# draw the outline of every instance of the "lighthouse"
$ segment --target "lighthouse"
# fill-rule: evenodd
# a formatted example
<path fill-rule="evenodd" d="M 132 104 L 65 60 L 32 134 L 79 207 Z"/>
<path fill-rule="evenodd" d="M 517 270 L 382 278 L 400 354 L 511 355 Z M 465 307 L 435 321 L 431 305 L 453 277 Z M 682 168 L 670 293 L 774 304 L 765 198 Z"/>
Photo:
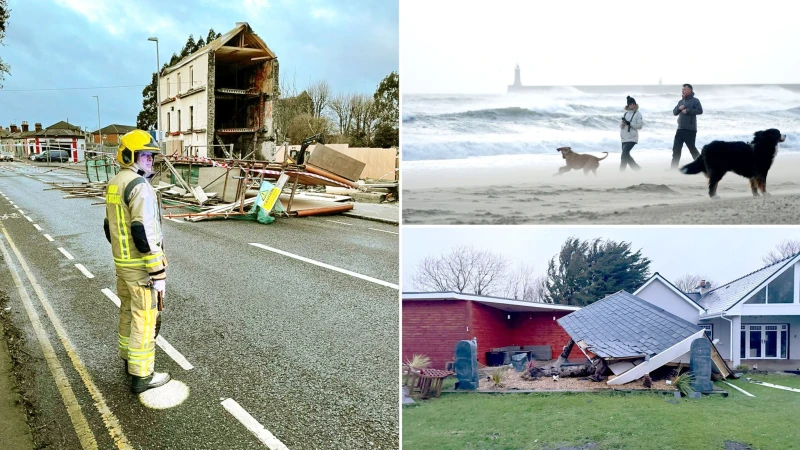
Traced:
<path fill-rule="evenodd" d="M 520 87 L 522 86 L 520 76 L 520 69 L 518 63 L 515 68 L 515 73 L 514 82 L 512 86 L 516 87 Z"/>

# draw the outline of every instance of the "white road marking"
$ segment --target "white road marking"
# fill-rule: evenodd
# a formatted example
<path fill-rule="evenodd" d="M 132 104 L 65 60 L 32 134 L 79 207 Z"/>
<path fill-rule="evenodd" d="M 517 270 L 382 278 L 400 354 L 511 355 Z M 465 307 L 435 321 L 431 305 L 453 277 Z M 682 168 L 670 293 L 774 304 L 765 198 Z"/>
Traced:
<path fill-rule="evenodd" d="M 174 222 L 185 224 L 189 224 L 188 223 L 187 221 L 171 218 L 168 218 L 168 220 L 170 220 Z"/>
<path fill-rule="evenodd" d="M 797 389 L 779 385 L 777 385 L 756 380 L 750 379 L 751 378 L 746 378 L 750 383 L 774 388 L 784 390 L 795 392 L 800 392 L 800 389 Z"/>
<path fill-rule="evenodd" d="M 170 344 L 160 335 L 156 339 L 156 344 L 166 353 L 177 363 L 185 370 L 189 370 L 193 369 L 193 365 L 186 360 L 186 358 Z"/>
<path fill-rule="evenodd" d="M 270 247 L 257 243 L 249 243 L 251 245 L 289 257 L 325 268 L 348 275 L 371 282 L 384 286 L 399 290 L 399 286 L 395 284 L 364 275 L 344 269 L 324 263 Z"/>
<path fill-rule="evenodd" d="M 119 298 L 109 289 L 107 288 L 100 289 L 118 308 L 121 307 L 121 302 Z"/>
<path fill-rule="evenodd" d="M 52 242 L 55 240 L 48 234 L 44 234 L 44 236 L 48 241 Z"/>
<path fill-rule="evenodd" d="M 222 406 L 248 429 L 258 439 L 271 450 L 289 450 L 286 446 L 256 420 L 233 399 L 229 398 L 221 402 Z"/>
<path fill-rule="evenodd" d="M 352 224 L 338 221 L 332 220 L 325 219 L 327 220 L 326 221 L 339 224 L 348 226 L 352 226 Z"/>
<path fill-rule="evenodd" d="M 59 251 L 69 260 L 73 260 L 74 258 L 72 255 L 63 248 L 58 248 Z"/>
<path fill-rule="evenodd" d="M 755 397 L 755 396 L 744 390 L 726 381 L 724 381 L 722 382 L 730 386 L 746 395 L 750 397 Z"/>
<path fill-rule="evenodd" d="M 87 270 L 83 265 L 78 263 L 79 264 L 75 264 L 76 269 L 77 267 L 88 279 L 94 278 L 94 275 Z"/>
<path fill-rule="evenodd" d="M 195 367 L 191 363 L 165 339 L 160 334 L 156 339 L 156 344 L 178 364 L 185 370 L 191 370 Z M 117 295 L 108 288 L 104 288 L 100 290 L 119 308 L 121 305 L 121 301 Z"/>
<path fill-rule="evenodd" d="M 39 231 L 42 231 L 42 228 L 37 224 L 32 225 Z"/>
<path fill-rule="evenodd" d="M 397 235 L 399 235 L 399 232 L 395 232 L 383 230 L 371 228 L 367 228 L 370 230 L 382 232 Z"/>
<path fill-rule="evenodd" d="M 24 217 L 30 222 L 33 222 L 31 218 L 29 216 L 25 215 Z"/>

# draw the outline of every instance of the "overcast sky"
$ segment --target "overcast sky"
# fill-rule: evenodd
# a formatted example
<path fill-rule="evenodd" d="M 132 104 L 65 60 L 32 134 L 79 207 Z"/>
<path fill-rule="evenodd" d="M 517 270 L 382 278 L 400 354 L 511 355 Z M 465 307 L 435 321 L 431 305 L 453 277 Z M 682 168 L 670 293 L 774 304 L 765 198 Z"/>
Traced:
<path fill-rule="evenodd" d="M 93 95 L 99 95 L 102 127 L 111 123 L 133 125 L 142 105 L 142 88 L 149 83 L 156 66 L 156 43 L 146 41 L 149 36 L 158 36 L 161 64 L 182 49 L 189 35 L 206 38 L 210 28 L 221 34 L 233 29 L 237 22 L 247 22 L 279 58 L 281 77 L 294 78 L 299 89 L 318 79 L 327 81 L 335 93 L 373 93 L 383 77 L 398 69 L 398 0 L 348 0 L 336 1 L 314 0 L 138 0 L 9 0 L 11 10 L 4 46 L 0 48 L 0 57 L 11 66 L 11 75 L 7 76 L 0 91 L 0 126 L 7 127 L 13 122 L 42 122 L 45 127 L 63 119 L 82 127 L 97 128 L 97 106 Z M 109 89 L 101 87 L 134 85 L 134 87 Z M 39 91 L 12 92 L 30 89 Z M 92 88 L 78 90 L 66 88 Z"/>
<path fill-rule="evenodd" d="M 785 0 L 761 0 L 757 2 L 703 0 L 691 1 L 604 1 L 592 0 L 550 1 L 402 0 L 400 5 L 402 93 L 504 93 L 508 84 L 513 84 L 515 63 L 520 65 L 523 85 L 631 85 L 656 84 L 661 77 L 664 84 L 800 83 L 800 29 L 797 15 Z"/>
<path fill-rule="evenodd" d="M 784 239 L 800 240 L 800 227 L 628 227 L 624 226 L 604 227 L 520 227 L 516 226 L 470 227 L 406 227 L 402 231 L 402 290 L 413 291 L 410 280 L 418 263 L 427 256 L 437 256 L 459 245 L 469 245 L 505 255 L 515 265 L 521 264 L 532 265 L 537 276 L 545 275 L 548 261 L 559 252 L 561 246 L 568 237 L 574 236 L 583 240 L 601 238 L 632 243 L 633 250 L 642 250 L 642 254 L 651 260 L 651 272 L 658 272 L 672 282 L 684 274 L 704 275 L 716 281 L 719 286 L 764 266 L 761 258 Z"/>

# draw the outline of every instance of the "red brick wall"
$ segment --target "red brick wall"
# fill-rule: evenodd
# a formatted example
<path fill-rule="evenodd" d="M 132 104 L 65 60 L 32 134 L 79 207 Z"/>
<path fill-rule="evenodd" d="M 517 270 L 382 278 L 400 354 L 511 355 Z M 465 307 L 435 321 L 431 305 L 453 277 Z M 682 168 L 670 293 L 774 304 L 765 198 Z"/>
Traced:
<path fill-rule="evenodd" d="M 468 340 L 477 337 L 478 349 L 478 361 L 482 364 L 486 364 L 486 353 L 493 348 L 513 345 L 517 345 L 512 335 L 512 331 L 509 326 L 511 321 L 507 319 L 508 313 L 499 309 L 479 303 L 470 301 L 468 304 L 471 309 L 472 319 Z"/>
<path fill-rule="evenodd" d="M 447 362 L 452 360 L 456 343 L 461 340 L 477 337 L 478 345 L 478 361 L 482 364 L 486 364 L 486 353 L 493 348 L 515 345 L 550 345 L 553 358 L 557 358 L 570 337 L 552 317 L 561 318 L 568 312 L 538 312 L 510 313 L 477 302 L 456 300 L 443 300 L 441 301 L 404 301 L 402 307 L 402 359 L 407 359 L 418 353 L 424 354 L 431 358 L 431 366 L 435 368 L 444 368 Z M 578 359 L 584 357 L 576 345 L 570 354 L 570 358 Z M 511 314 L 511 321 L 506 317 Z"/>
<path fill-rule="evenodd" d="M 431 360 L 431 367 L 444 369 L 447 362 L 453 360 L 456 343 L 461 340 L 471 339 L 472 335 L 466 331 L 467 323 L 467 302 L 459 300 L 443 300 L 441 301 L 403 301 L 402 306 L 402 355 L 403 361 L 411 358 L 415 354 L 426 354 Z"/>
<path fill-rule="evenodd" d="M 558 357 L 562 351 L 564 345 L 571 339 L 564 329 L 558 324 L 557 320 L 568 314 L 568 312 L 551 312 L 533 313 L 525 312 L 523 313 L 512 313 L 511 327 L 513 331 L 514 345 L 547 345 L 551 346 L 552 356 L 554 359 Z M 584 358 L 583 354 L 577 346 L 574 346 L 570 354 L 569 358 Z M 552 320 L 554 316 L 556 320 Z"/>

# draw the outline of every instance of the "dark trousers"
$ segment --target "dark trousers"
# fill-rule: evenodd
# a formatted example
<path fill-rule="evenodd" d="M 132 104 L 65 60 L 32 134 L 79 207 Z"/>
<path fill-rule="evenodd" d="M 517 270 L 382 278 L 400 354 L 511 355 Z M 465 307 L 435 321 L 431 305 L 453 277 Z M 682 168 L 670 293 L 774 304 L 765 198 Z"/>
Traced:
<path fill-rule="evenodd" d="M 678 168 L 683 144 L 685 143 L 689 149 L 693 159 L 697 159 L 699 153 L 695 145 L 697 130 L 678 129 L 675 135 L 673 147 L 673 153 L 671 165 L 671 168 Z"/>
<path fill-rule="evenodd" d="M 635 142 L 622 142 L 622 152 L 620 170 L 624 171 L 628 165 L 634 170 L 639 170 L 640 166 L 635 162 L 630 153 L 632 149 L 636 144 Z"/>

